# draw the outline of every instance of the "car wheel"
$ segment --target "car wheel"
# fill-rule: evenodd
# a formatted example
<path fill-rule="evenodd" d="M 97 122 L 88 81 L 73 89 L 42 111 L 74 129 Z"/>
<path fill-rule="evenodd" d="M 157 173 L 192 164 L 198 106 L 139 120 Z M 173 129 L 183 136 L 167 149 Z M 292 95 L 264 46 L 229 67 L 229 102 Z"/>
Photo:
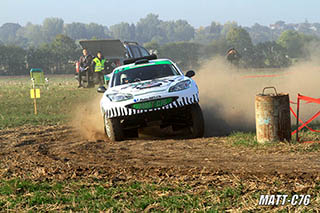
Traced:
<path fill-rule="evenodd" d="M 122 141 L 124 138 L 123 130 L 121 126 L 120 119 L 116 118 L 107 118 L 105 114 L 104 119 L 104 126 L 105 132 L 108 138 L 112 141 Z"/>
<path fill-rule="evenodd" d="M 124 133 L 125 137 L 130 138 L 138 138 L 139 136 L 138 132 L 138 128 L 134 128 L 136 129 L 132 129 L 124 130 Z"/>
<path fill-rule="evenodd" d="M 190 128 L 191 133 L 191 137 L 194 138 L 199 138 L 204 136 L 204 120 L 203 116 L 202 111 L 199 104 L 197 103 L 192 105 L 191 106 L 191 121 L 192 123 L 189 128 Z"/>

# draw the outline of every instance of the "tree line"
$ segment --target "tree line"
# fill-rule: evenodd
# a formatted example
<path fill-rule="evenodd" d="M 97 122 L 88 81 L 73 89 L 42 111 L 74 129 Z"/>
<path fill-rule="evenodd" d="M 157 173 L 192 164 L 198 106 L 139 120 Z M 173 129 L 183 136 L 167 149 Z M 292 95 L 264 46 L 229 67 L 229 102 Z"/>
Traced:
<path fill-rule="evenodd" d="M 14 45 L 0 45 L 0 75 L 28 75 L 31 68 L 41 68 L 48 74 L 60 74 L 73 73 L 75 69 L 73 64 L 68 62 L 78 59 L 81 51 L 76 44 L 74 40 L 67 36 L 60 34 L 62 35 L 57 35 L 55 39 L 50 43 L 41 45 L 40 47 L 30 47 L 27 49 Z"/>
<path fill-rule="evenodd" d="M 81 53 L 78 39 L 104 39 L 115 38 L 130 41 L 137 41 L 148 49 L 155 51 L 162 57 L 168 57 L 178 62 L 183 69 L 199 66 L 200 61 L 218 55 L 225 56 L 227 49 L 236 48 L 242 57 L 239 66 L 246 67 L 285 67 L 302 58 L 308 58 L 319 44 L 320 24 L 311 24 L 307 22 L 299 24 L 287 24 L 281 21 L 277 22 L 269 27 L 256 24 L 251 27 L 243 27 L 234 22 L 228 22 L 223 25 L 213 21 L 210 26 L 194 28 L 186 20 L 166 21 L 160 20 L 158 15 L 150 14 L 135 24 L 131 24 L 123 22 L 108 27 L 94 23 L 87 24 L 74 22 L 66 25 L 61 18 L 46 18 L 40 26 L 28 23 L 24 26 L 12 23 L 3 24 L 0 28 L 0 75 L 15 75 L 26 74 L 28 69 L 32 67 L 40 67 L 50 73 L 74 73 L 74 66 L 68 62 L 77 59 Z"/>

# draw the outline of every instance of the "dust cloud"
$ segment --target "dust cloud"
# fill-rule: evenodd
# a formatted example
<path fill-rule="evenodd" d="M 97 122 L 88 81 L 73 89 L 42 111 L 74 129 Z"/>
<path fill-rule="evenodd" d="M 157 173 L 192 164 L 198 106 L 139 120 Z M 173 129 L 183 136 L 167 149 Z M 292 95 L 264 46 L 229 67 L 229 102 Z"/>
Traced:
<path fill-rule="evenodd" d="M 101 95 L 96 95 L 95 97 L 89 98 L 87 102 L 82 103 L 79 105 L 74 106 L 74 110 L 72 113 L 72 118 L 71 125 L 77 132 L 78 130 L 79 135 L 88 140 L 94 140 L 92 141 L 103 140 L 107 140 L 107 139 L 104 132 L 103 126 L 103 118 L 100 111 L 100 103 Z"/>
<path fill-rule="evenodd" d="M 255 111 L 254 107 L 255 95 L 261 93 L 264 87 L 270 86 L 274 86 L 278 92 L 289 93 L 291 101 L 296 101 L 298 93 L 311 97 L 320 98 L 319 80 L 320 82 L 320 66 L 314 62 L 303 62 L 286 69 L 238 69 L 230 65 L 222 58 L 214 58 L 205 63 L 198 71 L 195 79 L 199 87 L 200 95 L 200 103 L 204 114 L 206 125 L 206 136 L 213 136 L 226 135 L 234 131 L 255 131 Z M 307 119 L 320 109 L 319 105 L 315 104 L 303 105 L 301 111 L 302 119 Z M 292 122 L 295 122 L 295 118 L 291 117 Z M 273 92 L 273 90 L 269 90 L 265 92 Z M 265 75 L 270 77 L 259 77 Z M 291 106 L 295 109 L 294 105 Z"/>
<path fill-rule="evenodd" d="M 320 64 L 313 62 L 302 62 L 296 65 L 286 69 L 238 69 L 225 62 L 224 58 L 214 58 L 204 64 L 197 72 L 195 79 L 199 87 L 200 95 L 200 103 L 204 114 L 206 126 L 206 136 L 216 136 L 227 135 L 234 131 L 255 131 L 255 112 L 254 107 L 255 95 L 261 93 L 264 87 L 271 86 L 275 86 L 278 92 L 289 93 L 291 101 L 296 101 L 298 93 L 309 97 L 320 98 Z M 103 120 L 101 114 L 99 105 L 101 96 L 97 95 L 90 100 L 74 107 L 73 120 L 71 124 L 79 133 L 83 137 L 88 140 L 107 140 L 103 127 Z M 304 121 L 309 118 L 320 109 L 319 105 L 315 104 L 306 104 L 301 107 L 300 115 Z M 255 76 L 269 75 L 273 77 L 257 77 Z M 295 118 L 291 117 L 292 123 L 295 123 Z M 273 92 L 271 89 L 265 92 Z M 295 105 L 291 106 L 295 109 Z"/>

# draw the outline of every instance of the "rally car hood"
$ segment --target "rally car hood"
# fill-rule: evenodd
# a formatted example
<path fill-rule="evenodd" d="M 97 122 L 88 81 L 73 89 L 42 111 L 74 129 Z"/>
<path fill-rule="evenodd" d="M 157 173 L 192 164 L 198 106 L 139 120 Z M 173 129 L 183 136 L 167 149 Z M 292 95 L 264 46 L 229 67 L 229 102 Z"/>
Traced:
<path fill-rule="evenodd" d="M 168 77 L 156 79 L 144 81 L 132 83 L 127 84 L 114 87 L 108 89 L 106 93 L 108 94 L 121 93 L 129 93 L 133 95 L 139 95 L 156 92 L 162 92 L 166 91 L 172 86 L 181 81 L 189 79 L 188 77 L 182 76 L 172 76 Z"/>
<path fill-rule="evenodd" d="M 193 104 L 199 102 L 199 95 L 196 83 L 188 77 L 181 75 L 156 79 L 116 86 L 114 87 L 108 88 L 101 100 L 100 105 L 102 114 L 108 118 L 122 117 L 136 115 L 148 112 L 178 108 Z M 169 88 L 185 80 L 190 80 L 191 82 L 190 88 L 173 92 L 169 92 Z M 123 97 L 132 97 L 122 101 L 112 101 L 110 97 L 118 96 L 123 93 Z"/>

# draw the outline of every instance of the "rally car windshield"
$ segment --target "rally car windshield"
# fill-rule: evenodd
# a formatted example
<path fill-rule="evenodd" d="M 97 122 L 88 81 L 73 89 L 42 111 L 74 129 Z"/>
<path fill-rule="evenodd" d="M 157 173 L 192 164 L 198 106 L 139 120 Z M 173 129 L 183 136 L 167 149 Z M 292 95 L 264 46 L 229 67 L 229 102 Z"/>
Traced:
<path fill-rule="evenodd" d="M 116 72 L 113 75 L 113 77 L 111 87 L 130 83 L 142 81 L 155 79 L 160 78 L 177 75 L 181 75 L 180 74 L 172 64 L 159 64 L 157 65 L 152 65 L 139 67 Z"/>

